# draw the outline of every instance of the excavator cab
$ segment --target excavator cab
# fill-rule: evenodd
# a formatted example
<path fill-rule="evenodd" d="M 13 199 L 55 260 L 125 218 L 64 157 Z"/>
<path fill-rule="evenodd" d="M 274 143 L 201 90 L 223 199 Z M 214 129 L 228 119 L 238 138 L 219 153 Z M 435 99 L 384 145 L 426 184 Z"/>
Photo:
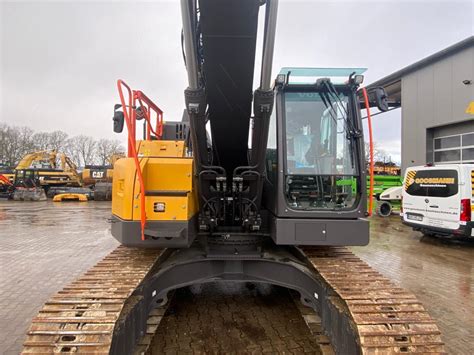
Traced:
<path fill-rule="evenodd" d="M 270 232 L 276 244 L 347 245 L 363 245 L 367 243 L 369 235 L 368 222 L 364 219 L 366 211 L 365 165 L 361 115 L 357 91 L 365 68 L 336 68 L 330 69 L 308 68 L 282 68 L 275 82 L 275 109 L 270 121 L 266 160 L 267 177 L 264 191 L 264 205 L 270 211 L 272 222 L 269 226 L 277 226 Z"/>
<path fill-rule="evenodd" d="M 14 187 L 13 200 L 30 201 L 42 201 L 46 200 L 46 195 L 45 191 L 41 186 L 41 177 L 37 169 L 31 169 L 21 169 L 15 170 L 15 177 L 13 185 Z"/>
<path fill-rule="evenodd" d="M 15 176 L 14 183 L 15 187 L 32 188 L 40 188 L 41 186 L 39 171 L 36 169 L 23 169 L 19 170 L 15 170 Z"/>

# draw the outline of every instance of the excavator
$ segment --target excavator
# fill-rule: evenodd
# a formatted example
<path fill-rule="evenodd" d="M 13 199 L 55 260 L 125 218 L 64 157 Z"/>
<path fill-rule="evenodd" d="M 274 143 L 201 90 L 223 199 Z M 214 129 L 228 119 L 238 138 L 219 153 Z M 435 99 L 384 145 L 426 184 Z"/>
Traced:
<path fill-rule="evenodd" d="M 121 79 L 117 83 L 120 101 L 114 108 L 114 131 L 120 133 L 127 127 L 128 155 L 114 165 L 111 233 L 122 245 L 46 303 L 32 324 L 24 344 L 24 353 L 47 351 L 129 354 L 139 349 L 153 321 L 160 318 L 157 308 L 165 306 L 174 290 L 186 286 L 220 281 L 264 283 L 286 287 L 297 292 L 302 303 L 320 314 L 322 327 L 337 354 L 411 352 L 445 352 L 438 327 L 414 296 L 393 284 L 349 251 L 346 246 L 364 246 L 370 241 L 367 202 L 363 125 L 361 109 L 365 109 L 370 123 L 370 107 L 387 110 L 386 96 L 382 88 L 368 92 L 362 86 L 364 68 L 283 68 L 273 81 L 272 66 L 279 0 L 181 0 L 183 56 L 189 85 L 184 91 L 185 108 L 181 122 L 164 122 L 162 110 L 140 90 L 134 90 Z M 265 7 L 265 18 L 259 87 L 252 92 L 259 11 Z"/>
<path fill-rule="evenodd" d="M 9 178 L 0 173 L 0 198 L 7 199 L 11 198 L 13 194 L 15 189 L 13 184 L 9 179 Z"/>
<path fill-rule="evenodd" d="M 70 186 L 77 187 L 83 186 L 79 175 L 77 171 L 77 167 L 66 154 L 57 152 L 53 150 L 49 151 L 38 151 L 27 154 L 22 158 L 15 168 L 14 173 L 14 181 L 23 179 L 34 171 L 38 173 L 38 178 L 41 186 L 46 190 L 48 190 L 52 187 Z"/>
<path fill-rule="evenodd" d="M 122 154 L 112 154 L 108 159 L 108 164 L 104 165 L 85 165 L 85 166 L 82 172 L 82 180 L 84 185 L 89 186 L 93 186 L 99 182 L 106 182 L 111 183 L 113 176 L 113 167 L 115 163 L 119 159 L 125 156 Z"/>
<path fill-rule="evenodd" d="M 8 171 L 0 176 L 1 194 L 4 197 L 16 200 L 41 201 L 46 199 L 46 194 L 51 188 L 77 186 L 81 186 L 81 181 L 77 171 L 77 166 L 63 153 L 59 154 L 53 150 L 51 151 L 38 151 L 26 154 L 12 171 Z M 56 164 L 59 158 L 60 165 Z"/>
<path fill-rule="evenodd" d="M 124 155 L 117 153 L 111 155 L 108 160 L 109 164 L 105 165 L 86 165 L 83 170 L 81 175 L 84 186 L 90 187 L 94 191 L 93 195 L 95 200 L 105 200 L 110 201 L 112 196 L 112 188 L 113 170 L 115 162 L 119 159 L 124 157 Z"/>

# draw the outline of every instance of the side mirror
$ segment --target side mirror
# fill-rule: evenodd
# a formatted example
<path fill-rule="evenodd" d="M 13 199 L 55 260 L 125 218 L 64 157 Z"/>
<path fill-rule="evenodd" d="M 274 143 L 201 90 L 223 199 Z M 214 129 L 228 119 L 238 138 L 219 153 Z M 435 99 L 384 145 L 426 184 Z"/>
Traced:
<path fill-rule="evenodd" d="M 136 111 L 136 120 L 141 120 L 145 118 L 147 113 L 147 111 L 146 107 L 141 106 L 137 108 L 136 107 L 135 113 Z"/>
<path fill-rule="evenodd" d="M 123 131 L 124 121 L 124 113 L 121 111 L 117 111 L 118 108 L 120 108 L 116 105 L 114 109 L 113 124 L 113 129 L 115 133 L 120 133 Z"/>
<path fill-rule="evenodd" d="M 389 110 L 388 99 L 388 97 L 384 88 L 382 87 L 376 87 L 374 91 L 374 95 L 375 103 L 377 107 L 380 111 L 385 112 Z"/>

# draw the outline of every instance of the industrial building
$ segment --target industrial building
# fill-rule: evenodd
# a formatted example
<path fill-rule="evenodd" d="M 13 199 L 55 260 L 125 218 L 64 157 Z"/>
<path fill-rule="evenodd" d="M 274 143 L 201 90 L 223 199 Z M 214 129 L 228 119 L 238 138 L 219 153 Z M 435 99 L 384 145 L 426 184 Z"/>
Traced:
<path fill-rule="evenodd" d="M 474 35 L 466 39 L 372 83 L 370 87 L 383 86 L 389 97 L 389 101 L 394 107 L 401 106 L 401 155 L 402 171 L 411 166 L 422 165 L 429 163 L 474 163 Z"/>

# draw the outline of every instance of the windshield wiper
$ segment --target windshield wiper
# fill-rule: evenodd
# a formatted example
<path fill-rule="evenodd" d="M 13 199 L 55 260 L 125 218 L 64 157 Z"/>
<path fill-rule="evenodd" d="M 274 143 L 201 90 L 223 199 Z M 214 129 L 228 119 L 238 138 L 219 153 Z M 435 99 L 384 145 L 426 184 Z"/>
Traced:
<path fill-rule="evenodd" d="M 318 92 L 319 96 L 321 97 L 322 101 L 328 110 L 330 116 L 333 120 L 337 128 L 337 113 L 334 109 L 329 98 L 330 97 L 325 97 L 328 95 L 323 95 L 323 92 Z"/>
<path fill-rule="evenodd" d="M 341 111 L 345 125 L 349 129 L 345 131 L 348 135 L 348 138 L 361 137 L 361 131 L 355 128 L 352 121 L 349 118 L 348 111 L 340 97 L 335 87 L 332 83 L 329 78 L 322 78 L 317 80 L 317 85 L 321 86 L 326 88 L 327 92 L 321 92 L 320 95 L 321 97 L 325 96 L 325 98 L 329 103 L 330 107 L 332 108 L 331 102 L 334 102 L 337 108 L 337 110 Z M 323 100 L 324 103 L 327 107 L 327 103 Z M 331 114 L 332 118 L 334 116 Z"/>
<path fill-rule="evenodd" d="M 321 87 L 325 87 L 327 91 L 320 91 L 319 93 L 324 103 L 328 109 L 331 116 L 335 121 L 337 128 L 337 111 L 335 111 L 331 102 L 331 97 L 335 104 L 336 102 L 337 110 L 341 111 L 345 125 L 344 130 L 346 133 L 346 138 L 349 142 L 349 148 L 352 153 L 354 146 L 354 142 L 356 138 L 360 138 L 362 136 L 362 132 L 354 127 L 353 122 L 350 121 L 349 117 L 348 112 L 334 86 L 329 78 L 322 78 L 317 80 L 316 84 Z M 350 156 L 351 167 L 354 168 L 355 164 L 353 152 Z M 334 117 L 332 110 L 336 112 L 336 117 Z"/>

